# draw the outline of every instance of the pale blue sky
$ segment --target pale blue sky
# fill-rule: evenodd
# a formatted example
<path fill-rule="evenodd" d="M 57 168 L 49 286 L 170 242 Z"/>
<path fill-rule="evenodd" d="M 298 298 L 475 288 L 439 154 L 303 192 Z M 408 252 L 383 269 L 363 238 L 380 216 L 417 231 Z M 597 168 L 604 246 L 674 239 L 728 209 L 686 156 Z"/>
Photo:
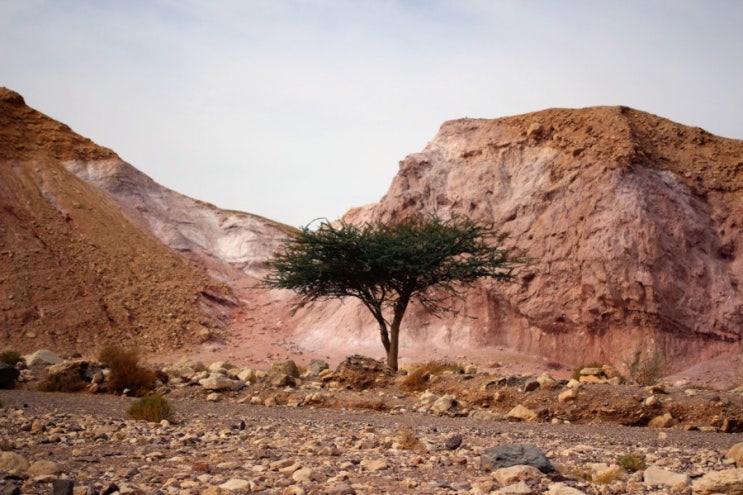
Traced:
<path fill-rule="evenodd" d="M 409 1 L 88 0 L 0 0 L 0 84 L 24 94 L 27 103 L 115 152 L 165 186 L 225 208 L 243 210 L 297 226 L 319 217 L 337 218 L 349 208 L 378 200 L 386 191 L 404 155 L 423 149 L 443 121 L 467 116 L 492 118 L 549 108 L 623 104 L 728 137 L 743 138 L 743 1 L 625 0 Z"/>

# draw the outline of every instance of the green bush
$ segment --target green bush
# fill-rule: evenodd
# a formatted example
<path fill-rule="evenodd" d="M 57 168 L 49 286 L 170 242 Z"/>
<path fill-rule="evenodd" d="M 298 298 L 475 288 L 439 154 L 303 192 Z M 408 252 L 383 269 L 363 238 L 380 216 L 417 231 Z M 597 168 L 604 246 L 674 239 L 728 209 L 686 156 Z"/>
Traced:
<path fill-rule="evenodd" d="M 645 456 L 639 454 L 632 453 L 628 454 L 620 455 L 617 458 L 617 463 L 624 469 L 629 472 L 633 472 L 640 471 L 646 469 L 647 465 Z"/>
<path fill-rule="evenodd" d="M 135 420 L 146 420 L 150 422 L 159 422 L 163 420 L 171 420 L 173 414 L 173 410 L 168 401 L 160 395 L 148 395 L 135 400 L 130 406 L 127 411 L 128 415 Z"/>
<path fill-rule="evenodd" d="M 23 360 L 23 358 L 18 352 L 11 350 L 7 350 L 0 353 L 0 361 L 7 364 L 11 366 L 15 366 L 15 365 Z"/>
<path fill-rule="evenodd" d="M 628 370 L 630 376 L 637 384 L 645 386 L 653 385 L 666 374 L 666 361 L 662 353 L 657 352 L 650 356 L 643 357 L 641 352 L 637 351 L 634 355 L 632 361 L 624 363 Z"/>
<path fill-rule="evenodd" d="M 137 351 L 132 349 L 123 349 L 117 346 L 107 346 L 100 353 L 99 360 L 111 370 L 107 382 L 107 387 L 110 392 L 115 393 L 123 393 L 126 389 L 133 395 L 141 397 L 147 394 L 153 390 L 156 382 L 156 375 L 155 371 L 139 366 L 139 359 Z"/>

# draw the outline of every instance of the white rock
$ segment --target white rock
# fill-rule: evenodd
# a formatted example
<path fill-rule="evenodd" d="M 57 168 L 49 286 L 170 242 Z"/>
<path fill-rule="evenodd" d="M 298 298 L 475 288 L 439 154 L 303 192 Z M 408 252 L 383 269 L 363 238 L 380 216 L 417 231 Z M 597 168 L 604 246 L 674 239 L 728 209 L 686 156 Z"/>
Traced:
<path fill-rule="evenodd" d="M 27 474 L 31 477 L 54 475 L 59 474 L 62 470 L 60 466 L 55 462 L 48 460 L 40 460 L 35 462 L 34 462 L 28 467 Z"/>
<path fill-rule="evenodd" d="M 577 489 L 560 482 L 561 483 L 554 483 L 550 485 L 548 490 L 545 493 L 545 495 L 587 495 L 582 491 Z"/>
<path fill-rule="evenodd" d="M 643 478 L 646 485 L 663 485 L 667 486 L 682 485 L 688 485 L 692 482 L 688 475 L 681 473 L 676 473 L 657 466 L 650 466 L 643 472 Z"/>
<path fill-rule="evenodd" d="M 237 389 L 240 382 L 230 379 L 223 375 L 218 373 L 212 373 L 206 378 L 199 380 L 199 382 L 205 389 L 218 391 L 225 390 L 233 390 Z"/>
<path fill-rule="evenodd" d="M 535 492 L 524 481 L 520 481 L 520 482 L 503 487 L 494 492 L 495 494 L 500 495 L 531 495 Z"/>
<path fill-rule="evenodd" d="M 537 413 L 531 410 L 520 404 L 510 410 L 506 417 L 509 419 L 523 421 L 534 421 L 537 417 Z"/>
<path fill-rule="evenodd" d="M 30 355 L 25 357 L 26 364 L 29 366 L 42 365 L 52 365 L 61 363 L 64 360 L 49 350 L 45 349 L 41 349 L 36 351 Z"/>
<path fill-rule="evenodd" d="M 491 476 L 497 480 L 500 485 L 505 486 L 513 484 L 520 481 L 535 480 L 541 479 L 544 475 L 535 467 L 527 465 L 516 465 L 511 467 L 501 468 L 496 470 L 491 473 Z"/>
<path fill-rule="evenodd" d="M 726 470 L 709 472 L 702 477 L 693 481 L 692 486 L 692 492 L 696 495 L 724 494 L 737 495 L 743 494 L 743 469 L 737 468 Z"/>
<path fill-rule="evenodd" d="M 431 405 L 431 409 L 434 414 L 440 414 L 448 411 L 455 407 L 456 403 L 455 396 L 448 394 L 439 398 Z"/>
<path fill-rule="evenodd" d="M 384 458 L 380 458 L 376 459 L 365 459 L 360 462 L 360 466 L 367 471 L 376 472 L 386 469 L 389 467 L 388 461 Z"/>
<path fill-rule="evenodd" d="M 313 473 L 312 469 L 308 468 L 300 468 L 292 474 L 292 478 L 295 482 L 310 481 L 312 477 Z"/>

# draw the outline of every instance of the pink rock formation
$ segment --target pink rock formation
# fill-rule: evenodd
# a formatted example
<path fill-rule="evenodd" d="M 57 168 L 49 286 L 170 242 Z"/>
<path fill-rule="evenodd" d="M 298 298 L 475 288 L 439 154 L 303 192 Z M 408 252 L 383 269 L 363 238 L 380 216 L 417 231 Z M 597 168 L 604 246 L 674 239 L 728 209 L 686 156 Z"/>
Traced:
<path fill-rule="evenodd" d="M 493 225 L 508 236 L 505 246 L 530 261 L 520 271 L 518 284 L 501 285 L 485 282 L 468 294 L 461 315 L 435 320 L 416 310 L 404 322 L 403 354 L 415 354 L 419 347 L 451 347 L 465 351 L 498 345 L 577 364 L 594 360 L 622 364 L 660 352 L 676 370 L 722 353 L 739 352 L 743 327 L 743 296 L 739 286 L 743 273 L 743 141 L 725 139 L 626 107 L 602 107 L 577 110 L 556 109 L 494 120 L 464 119 L 445 123 L 422 152 L 406 156 L 387 194 L 377 204 L 350 210 L 343 219 L 350 222 L 385 221 L 417 214 L 462 214 Z M 371 345 L 376 336 L 374 325 L 357 305 L 312 307 L 295 322 L 301 342 L 308 346 L 359 340 Z"/>

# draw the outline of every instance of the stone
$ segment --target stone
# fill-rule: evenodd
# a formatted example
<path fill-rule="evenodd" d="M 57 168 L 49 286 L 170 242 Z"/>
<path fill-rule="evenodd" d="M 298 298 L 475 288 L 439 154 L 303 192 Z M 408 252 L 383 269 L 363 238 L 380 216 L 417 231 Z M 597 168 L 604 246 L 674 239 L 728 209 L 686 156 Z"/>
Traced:
<path fill-rule="evenodd" d="M 230 379 L 223 375 L 218 373 L 210 373 L 208 377 L 203 379 L 199 380 L 199 384 L 207 390 L 219 391 L 234 390 L 238 389 L 240 385 L 239 381 Z"/>
<path fill-rule="evenodd" d="M 545 493 L 545 495 L 587 495 L 584 491 L 574 488 L 562 482 L 558 482 L 550 485 L 548 489 Z"/>
<path fill-rule="evenodd" d="M 478 367 L 474 364 L 469 364 L 464 367 L 463 373 L 467 375 L 476 375 L 478 371 Z"/>
<path fill-rule="evenodd" d="M 586 375 L 584 376 L 580 376 L 579 381 L 580 383 L 597 384 L 605 383 L 607 381 L 606 380 L 595 375 Z"/>
<path fill-rule="evenodd" d="M 546 372 L 544 372 L 536 379 L 542 389 L 550 389 L 554 388 L 558 386 L 558 381 Z"/>
<path fill-rule="evenodd" d="M 15 388 L 16 381 L 20 375 L 20 371 L 13 366 L 3 362 L 0 362 L 0 389 L 11 389 Z"/>
<path fill-rule="evenodd" d="M 568 389 L 558 394 L 558 402 L 563 403 L 576 400 L 578 396 L 578 393 L 576 389 Z"/>
<path fill-rule="evenodd" d="M 726 470 L 709 472 L 700 478 L 694 480 L 692 484 L 692 493 L 695 495 L 711 495 L 716 494 L 739 495 L 743 495 L 743 469 L 740 468 Z"/>
<path fill-rule="evenodd" d="M 457 403 L 455 398 L 453 395 L 447 394 L 437 399 L 431 406 L 431 411 L 436 414 L 442 414 L 449 411 L 455 407 Z"/>
<path fill-rule="evenodd" d="M 579 371 L 580 376 L 602 376 L 603 374 L 602 368 L 598 367 L 584 367 Z"/>
<path fill-rule="evenodd" d="M 654 407 L 660 405 L 661 403 L 660 399 L 655 395 L 651 395 L 644 400 L 644 405 L 645 405 L 649 407 Z"/>
<path fill-rule="evenodd" d="M 207 366 L 206 370 L 212 373 L 220 373 L 226 375 L 228 370 L 235 368 L 233 364 L 223 361 L 216 361 Z"/>
<path fill-rule="evenodd" d="M 296 482 L 311 481 L 313 474 L 313 470 L 309 468 L 301 468 L 297 470 L 292 474 L 292 479 Z"/>
<path fill-rule="evenodd" d="M 51 351 L 46 349 L 40 349 L 29 355 L 25 357 L 25 361 L 28 366 L 45 366 L 57 364 L 61 363 L 63 359 Z"/>
<path fill-rule="evenodd" d="M 449 437 L 445 440 L 445 448 L 448 450 L 455 450 L 461 446 L 463 439 L 462 435 L 456 434 Z"/>
<path fill-rule="evenodd" d="M 13 475 L 25 474 L 29 467 L 29 462 L 22 455 L 12 452 L 4 452 L 0 452 L 0 472 L 6 472 Z"/>
<path fill-rule="evenodd" d="M 339 483 L 331 486 L 329 491 L 329 495 L 356 495 L 356 491 L 350 484 L 346 483 Z"/>
<path fill-rule="evenodd" d="M 326 361 L 319 359 L 312 359 L 309 364 L 307 372 L 310 377 L 317 377 L 324 371 L 329 369 L 329 365 Z"/>
<path fill-rule="evenodd" d="M 229 491 L 239 491 L 244 492 L 248 490 L 250 486 L 250 482 L 247 480 L 239 478 L 230 478 L 229 480 L 219 485 L 219 488 Z"/>
<path fill-rule="evenodd" d="M 430 392 L 430 391 L 426 390 L 421 394 L 419 398 L 419 402 L 424 405 L 430 406 L 434 403 L 439 399 L 439 396 Z"/>
<path fill-rule="evenodd" d="M 513 484 L 520 481 L 535 480 L 541 479 L 544 475 L 540 470 L 530 465 L 513 465 L 515 466 L 506 467 L 498 469 L 492 472 L 492 476 L 497 480 L 500 485 L 505 486 Z"/>
<path fill-rule="evenodd" d="M 286 360 L 288 361 L 275 362 L 271 364 L 269 371 L 268 370 L 269 375 L 285 375 L 289 376 L 293 378 L 299 378 L 300 375 L 299 370 L 296 364 L 293 360 Z"/>
<path fill-rule="evenodd" d="M 52 482 L 52 495 L 73 495 L 74 491 L 74 481 L 67 479 L 57 479 Z"/>
<path fill-rule="evenodd" d="M 43 476 L 55 475 L 60 473 L 63 471 L 60 467 L 56 462 L 48 460 L 40 460 L 32 463 L 28 468 L 27 473 L 30 477 Z"/>
<path fill-rule="evenodd" d="M 534 492 L 528 484 L 522 481 L 502 487 L 493 493 L 500 495 L 532 495 Z"/>
<path fill-rule="evenodd" d="M 508 419 L 520 421 L 531 421 L 535 420 L 539 416 L 536 412 L 531 410 L 520 404 L 513 408 L 509 411 L 506 417 Z"/>
<path fill-rule="evenodd" d="M 530 392 L 534 391 L 540 388 L 540 384 L 538 380 L 534 379 L 530 379 L 525 382 L 523 388 L 523 392 L 527 393 Z"/>
<path fill-rule="evenodd" d="M 379 458 L 377 459 L 365 459 L 360 462 L 360 466 L 364 469 L 371 472 L 376 472 L 388 469 L 389 465 L 387 459 L 383 458 Z"/>
<path fill-rule="evenodd" d="M 502 468 L 520 465 L 532 466 L 544 473 L 554 472 L 554 468 L 543 452 L 534 445 L 528 444 L 506 444 L 487 449 L 483 452 L 480 459 L 482 470 L 492 471 Z"/>
<path fill-rule="evenodd" d="M 656 428 L 669 428 L 675 426 L 678 422 L 669 412 L 659 416 L 654 417 L 648 424 L 649 427 Z"/>
<path fill-rule="evenodd" d="M 681 473 L 676 473 L 657 466 L 649 466 L 643 473 L 643 480 L 646 485 L 681 486 L 679 485 L 687 486 L 691 484 L 691 479 L 687 474 Z"/>
<path fill-rule="evenodd" d="M 610 380 L 617 378 L 621 380 L 621 375 L 617 369 L 613 366 L 608 364 L 604 364 L 601 368 L 601 372 L 602 372 L 604 376 Z"/>
<path fill-rule="evenodd" d="M 275 372 L 270 374 L 268 380 L 271 386 L 276 388 L 289 387 L 294 387 L 296 384 L 296 379 L 290 375 L 282 373 Z"/>
<path fill-rule="evenodd" d="M 246 383 L 255 383 L 257 380 L 257 375 L 255 370 L 250 368 L 243 368 L 236 374 L 236 378 Z"/>
<path fill-rule="evenodd" d="M 0 495 L 22 495 L 20 488 L 15 484 L 13 483 L 8 483 L 1 487 L 0 488 Z"/>
<path fill-rule="evenodd" d="M 743 466 L 743 441 L 735 444 L 727 451 L 726 456 L 727 458 L 735 463 L 737 467 L 742 468 Z"/>

